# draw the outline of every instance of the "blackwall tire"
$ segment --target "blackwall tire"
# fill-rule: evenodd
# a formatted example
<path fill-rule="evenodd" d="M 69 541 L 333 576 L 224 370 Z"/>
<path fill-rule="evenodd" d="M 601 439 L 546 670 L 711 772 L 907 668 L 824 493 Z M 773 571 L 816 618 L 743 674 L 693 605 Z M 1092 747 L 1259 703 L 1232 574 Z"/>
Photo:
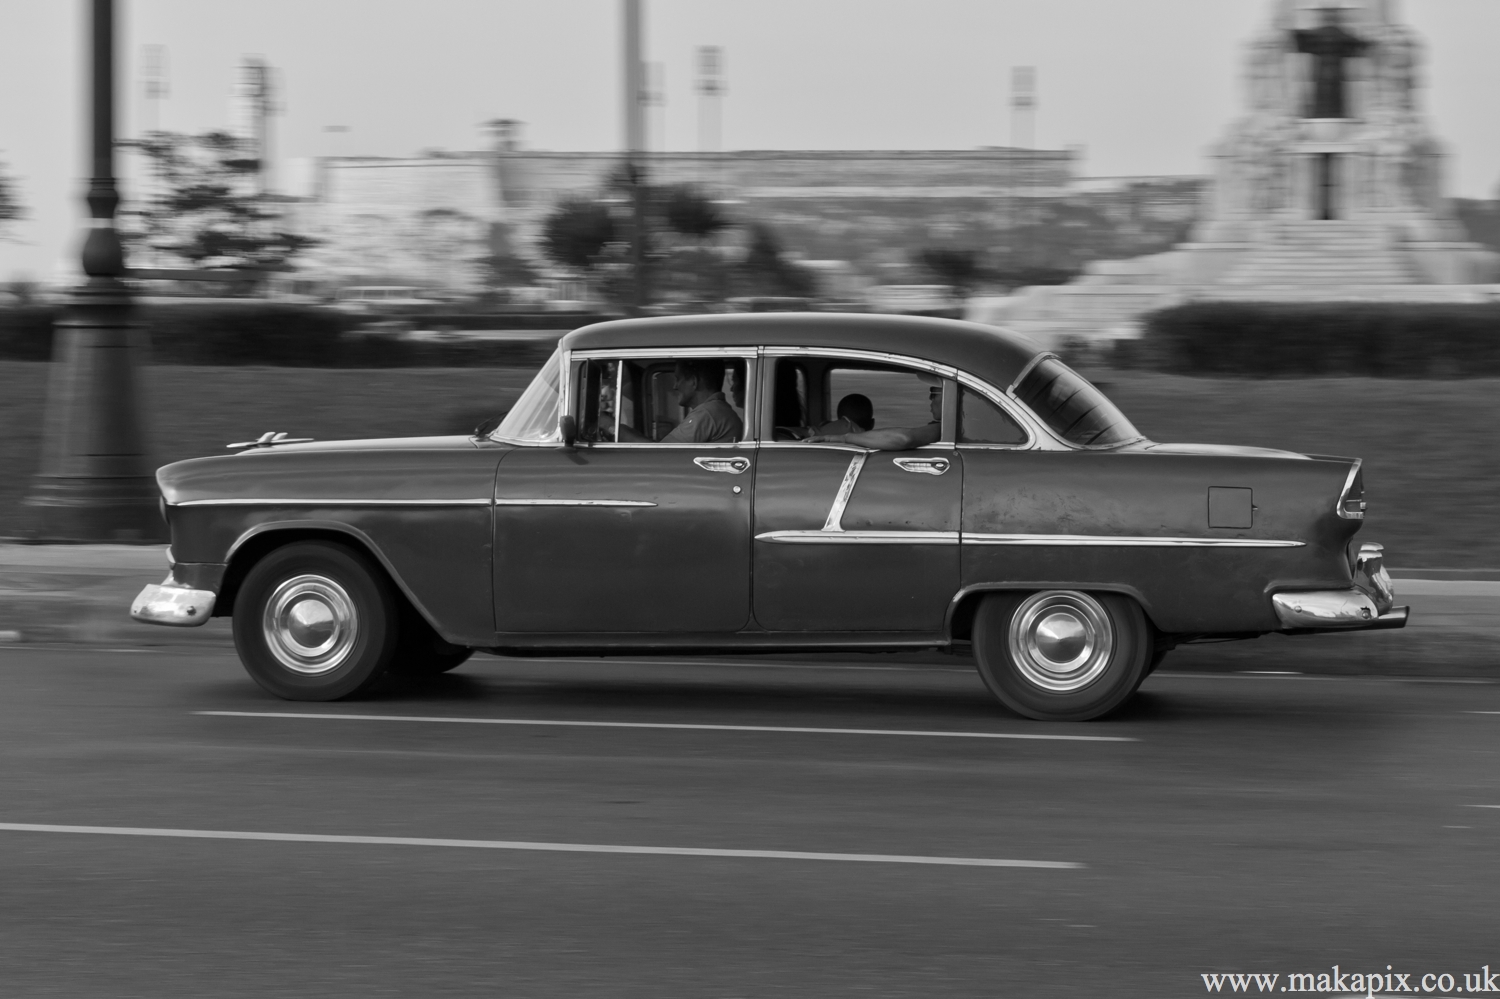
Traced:
<path fill-rule="evenodd" d="M 996 593 L 985 598 L 975 615 L 973 645 L 980 675 L 991 692 L 1006 707 L 1029 718 L 1048 721 L 1082 721 L 1101 717 L 1119 708 L 1133 694 L 1146 675 L 1155 650 L 1153 628 L 1137 602 L 1117 594 L 1054 590 L 1029 593 Z"/>
<path fill-rule="evenodd" d="M 233 608 L 233 635 L 239 656 L 248 673 L 265 690 L 285 700 L 328 701 L 357 696 L 377 682 L 392 663 L 398 640 L 397 604 L 391 586 L 381 570 L 353 549 L 332 542 L 293 542 L 269 553 L 250 569 L 240 587 Z"/>

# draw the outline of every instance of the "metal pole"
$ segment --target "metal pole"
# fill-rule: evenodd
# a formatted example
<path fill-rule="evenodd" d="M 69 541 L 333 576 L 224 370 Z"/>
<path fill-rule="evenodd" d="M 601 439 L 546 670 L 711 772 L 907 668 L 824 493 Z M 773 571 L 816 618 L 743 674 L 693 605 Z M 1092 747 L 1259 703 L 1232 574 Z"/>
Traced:
<path fill-rule="evenodd" d="M 648 180 L 645 161 L 646 131 L 645 108 L 645 89 L 642 30 L 644 0 L 624 0 L 623 15 L 623 63 L 624 135 L 626 151 L 626 169 L 630 184 L 633 207 L 631 250 L 634 293 L 633 298 L 633 312 L 638 315 L 643 312 L 650 298 L 646 251 Z"/>
<path fill-rule="evenodd" d="M 115 179 L 115 7 L 114 0 L 91 0 L 91 176 L 86 200 L 92 215 L 80 258 L 86 280 L 74 290 L 65 318 L 57 323 L 44 424 L 41 467 L 24 502 L 32 511 L 31 534 L 40 539 L 76 541 L 149 541 L 164 538 L 165 528 L 157 512 L 158 494 L 147 456 L 137 389 L 141 331 L 132 321 L 133 299 L 125 277 L 124 250 L 114 223 L 119 200 Z"/>

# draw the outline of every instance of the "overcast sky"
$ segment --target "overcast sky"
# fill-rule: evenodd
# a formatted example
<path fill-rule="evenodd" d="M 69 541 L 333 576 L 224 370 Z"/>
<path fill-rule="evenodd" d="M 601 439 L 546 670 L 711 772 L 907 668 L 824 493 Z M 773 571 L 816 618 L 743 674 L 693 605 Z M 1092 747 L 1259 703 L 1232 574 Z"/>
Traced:
<path fill-rule="evenodd" d="M 1037 66 L 1041 104 L 1035 135 L 1040 146 L 1084 146 L 1086 175 L 1205 173 L 1204 152 L 1241 108 L 1242 46 L 1268 19 L 1271 0 L 647 0 L 647 58 L 665 65 L 667 101 L 661 133 L 670 149 L 697 149 L 697 108 L 692 90 L 694 48 L 708 43 L 725 47 L 729 93 L 723 109 L 726 148 L 965 148 L 1006 143 L 1011 135 L 1007 102 L 1011 66 Z M 480 146 L 479 123 L 499 116 L 524 120 L 528 145 L 578 151 L 619 145 L 618 0 L 122 0 L 122 134 L 144 126 L 140 55 L 148 43 L 167 48 L 172 96 L 161 106 L 161 126 L 177 131 L 224 128 L 235 67 L 246 53 L 264 56 L 283 73 L 286 113 L 276 124 L 280 156 L 336 154 L 408 155 L 425 148 L 472 149 Z M 47 278 L 73 243 L 81 209 L 83 0 L 0 0 L 0 152 L 33 217 L 17 229 L 22 243 L 0 244 L 0 280 L 24 272 Z M 1405 15 L 1429 45 L 1427 108 L 1452 153 L 1452 193 L 1490 197 L 1500 179 L 1500 136 L 1494 104 L 1500 91 L 1500 0 L 1404 0 Z"/>

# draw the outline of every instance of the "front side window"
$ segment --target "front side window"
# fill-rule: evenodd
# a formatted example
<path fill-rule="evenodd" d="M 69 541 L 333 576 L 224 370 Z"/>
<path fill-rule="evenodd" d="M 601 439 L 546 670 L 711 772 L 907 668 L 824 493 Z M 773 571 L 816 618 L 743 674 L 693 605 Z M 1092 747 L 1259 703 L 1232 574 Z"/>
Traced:
<path fill-rule="evenodd" d="M 561 440 L 558 426 L 561 361 L 561 351 L 552 354 L 493 434 L 492 439 L 529 443 L 547 443 Z"/>
<path fill-rule="evenodd" d="M 646 357 L 625 359 L 587 359 L 577 369 L 576 414 L 580 441 L 595 443 L 723 444 L 744 441 L 747 364 L 744 358 L 702 357 L 684 358 Z"/>
<path fill-rule="evenodd" d="M 1014 395 L 1062 439 L 1079 446 L 1104 446 L 1121 444 L 1140 439 L 1142 435 L 1102 392 L 1059 360 L 1049 357 L 1034 365 L 1014 388 Z"/>

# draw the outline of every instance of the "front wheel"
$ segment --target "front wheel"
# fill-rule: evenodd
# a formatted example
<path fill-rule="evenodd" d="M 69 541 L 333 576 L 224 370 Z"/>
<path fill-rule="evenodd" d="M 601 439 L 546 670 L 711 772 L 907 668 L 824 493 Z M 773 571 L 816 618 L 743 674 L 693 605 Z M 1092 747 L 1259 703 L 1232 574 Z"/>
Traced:
<path fill-rule="evenodd" d="M 974 647 L 980 675 L 995 697 L 1013 711 L 1033 719 L 1053 721 L 1081 721 L 1100 717 L 1118 708 L 1133 694 L 1147 673 L 1154 650 L 1154 633 L 1137 601 L 1117 594 L 1093 594 L 1063 589 L 1031 593 L 997 593 L 984 598 L 974 621 Z"/>
<path fill-rule="evenodd" d="M 233 608 L 233 635 L 240 658 L 251 677 L 270 693 L 287 700 L 326 701 L 354 696 L 370 688 L 390 666 L 398 642 L 397 605 L 390 586 L 380 570 L 350 548 L 329 542 L 297 542 L 272 551 L 251 568 L 240 587 Z"/>

